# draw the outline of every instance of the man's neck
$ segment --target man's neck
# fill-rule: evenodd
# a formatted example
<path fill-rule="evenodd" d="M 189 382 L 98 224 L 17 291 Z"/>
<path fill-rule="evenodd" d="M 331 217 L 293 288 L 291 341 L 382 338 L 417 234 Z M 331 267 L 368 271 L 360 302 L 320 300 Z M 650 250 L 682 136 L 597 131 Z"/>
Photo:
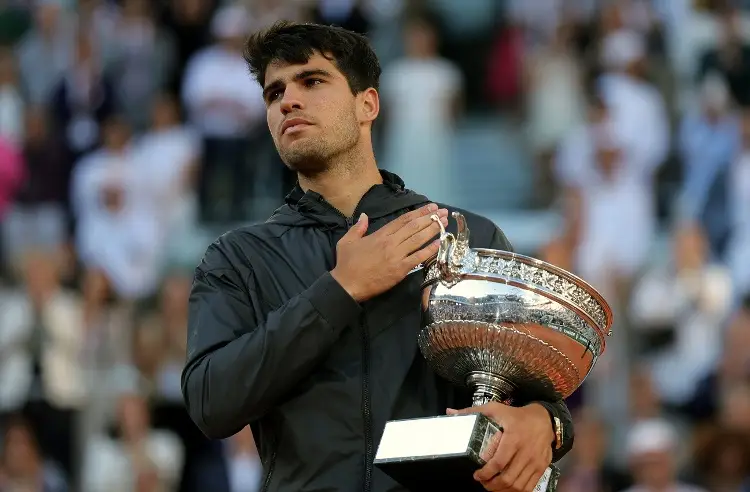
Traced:
<path fill-rule="evenodd" d="M 352 216 L 357 205 L 365 193 L 373 186 L 383 182 L 374 157 L 373 155 L 368 158 L 352 164 L 332 166 L 330 170 L 315 176 L 298 176 L 300 185 L 303 190 L 316 192 L 323 196 L 327 202 L 348 217 Z"/>

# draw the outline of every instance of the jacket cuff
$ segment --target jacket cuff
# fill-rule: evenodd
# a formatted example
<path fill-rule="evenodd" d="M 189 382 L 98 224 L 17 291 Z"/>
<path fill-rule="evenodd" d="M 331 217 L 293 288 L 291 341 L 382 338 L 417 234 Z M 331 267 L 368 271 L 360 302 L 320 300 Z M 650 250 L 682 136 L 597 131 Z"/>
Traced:
<path fill-rule="evenodd" d="M 330 273 L 325 273 L 302 294 L 333 329 L 334 334 L 338 334 L 348 325 L 356 322 L 362 310 L 361 306 L 357 303 L 339 283 L 334 279 Z"/>
<path fill-rule="evenodd" d="M 557 449 L 553 448 L 553 455 L 552 462 L 554 463 L 558 461 L 568 453 L 573 448 L 574 434 L 572 422 L 569 417 L 569 412 L 561 410 L 560 405 L 565 406 L 564 402 L 560 401 L 553 403 L 546 401 L 535 401 L 531 403 L 539 404 L 546 409 L 550 416 L 550 425 L 553 425 L 551 420 L 556 417 L 560 420 L 563 432 L 563 441 L 561 447 Z"/>

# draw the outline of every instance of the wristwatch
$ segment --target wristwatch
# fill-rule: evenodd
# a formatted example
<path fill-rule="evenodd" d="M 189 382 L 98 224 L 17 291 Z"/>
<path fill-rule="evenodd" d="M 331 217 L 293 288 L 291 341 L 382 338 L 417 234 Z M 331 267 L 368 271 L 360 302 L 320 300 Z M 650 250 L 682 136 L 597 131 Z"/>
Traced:
<path fill-rule="evenodd" d="M 560 419 L 556 416 L 551 416 L 552 424 L 554 432 L 555 437 L 553 443 L 553 450 L 559 450 L 563 446 L 564 436 L 564 432 L 562 423 Z"/>

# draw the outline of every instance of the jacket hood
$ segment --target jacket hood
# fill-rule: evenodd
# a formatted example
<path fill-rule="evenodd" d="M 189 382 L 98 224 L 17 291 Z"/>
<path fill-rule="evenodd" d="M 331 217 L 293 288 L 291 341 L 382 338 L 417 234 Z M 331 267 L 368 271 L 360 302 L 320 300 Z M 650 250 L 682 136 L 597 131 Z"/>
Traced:
<path fill-rule="evenodd" d="M 346 225 L 347 218 L 326 201 L 323 196 L 313 191 L 304 192 L 298 183 L 286 197 L 285 204 L 276 210 L 266 222 L 283 225 L 300 227 L 317 225 L 328 228 L 341 227 Z M 364 212 L 371 220 L 384 217 L 404 209 L 412 209 L 429 202 L 428 198 L 405 188 L 402 179 L 391 172 L 379 170 L 384 182 L 372 187 L 364 194 L 355 210 L 354 216 Z"/>

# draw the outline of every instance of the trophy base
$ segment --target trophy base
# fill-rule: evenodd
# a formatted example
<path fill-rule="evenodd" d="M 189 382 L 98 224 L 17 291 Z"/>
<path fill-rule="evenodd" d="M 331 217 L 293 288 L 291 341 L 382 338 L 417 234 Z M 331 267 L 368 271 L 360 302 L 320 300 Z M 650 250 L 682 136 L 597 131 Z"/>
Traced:
<path fill-rule="evenodd" d="M 410 491 L 417 492 L 428 490 L 453 490 L 465 492 L 485 491 L 484 487 L 472 477 L 485 463 L 481 455 L 495 433 L 502 430 L 498 425 L 482 414 L 456 415 L 391 421 L 387 422 L 374 462 L 377 467 Z M 559 475 L 555 467 L 549 467 L 535 488 L 535 492 L 555 492 Z"/>

